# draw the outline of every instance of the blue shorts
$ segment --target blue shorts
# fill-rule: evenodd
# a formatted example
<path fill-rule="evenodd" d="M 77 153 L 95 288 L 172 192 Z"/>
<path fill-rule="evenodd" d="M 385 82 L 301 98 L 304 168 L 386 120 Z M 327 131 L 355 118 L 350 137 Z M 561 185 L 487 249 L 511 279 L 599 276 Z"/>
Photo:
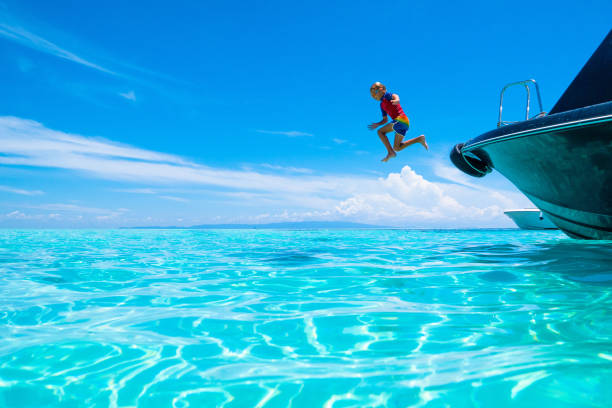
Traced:
<path fill-rule="evenodd" d="M 397 133 L 401 134 L 404 137 L 409 128 L 407 125 L 401 122 L 395 120 L 391 123 L 393 123 L 393 130 Z"/>

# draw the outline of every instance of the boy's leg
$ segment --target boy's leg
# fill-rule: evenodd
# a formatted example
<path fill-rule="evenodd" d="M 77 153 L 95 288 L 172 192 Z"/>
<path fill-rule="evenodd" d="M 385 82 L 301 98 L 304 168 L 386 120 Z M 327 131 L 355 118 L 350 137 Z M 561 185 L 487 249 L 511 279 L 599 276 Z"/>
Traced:
<path fill-rule="evenodd" d="M 402 144 L 403 139 L 404 137 L 405 136 L 398 132 L 396 132 L 395 135 L 393 147 L 396 152 L 398 152 L 403 149 Z"/>
<path fill-rule="evenodd" d="M 398 152 L 411 145 L 415 143 L 421 143 L 428 151 L 428 146 L 425 139 L 425 135 L 421 135 L 417 137 L 404 142 L 403 139 L 405 135 L 408 130 L 408 126 L 405 124 L 400 122 L 394 123 L 393 130 L 396 131 L 394 143 L 394 148 L 396 152 Z"/>
<path fill-rule="evenodd" d="M 387 150 L 387 156 L 381 160 L 385 162 L 392 158 L 396 156 L 396 154 L 391 145 L 386 134 L 393 131 L 393 123 L 390 123 L 378 129 L 378 133 L 379 137 L 385 146 Z"/>
<path fill-rule="evenodd" d="M 403 139 L 405 135 L 408 130 L 408 126 L 404 123 L 397 121 L 398 122 L 394 122 L 393 129 L 395 131 L 394 148 L 395 151 L 398 152 L 403 149 L 402 144 Z"/>
<path fill-rule="evenodd" d="M 407 124 L 400 121 L 398 121 L 393 125 L 393 130 L 397 133 L 395 134 L 394 147 L 394 151 L 398 152 L 411 145 L 415 143 L 421 143 L 428 151 L 428 146 L 425 139 L 425 135 L 421 135 L 417 137 L 404 142 L 403 139 L 410 127 Z"/>
<path fill-rule="evenodd" d="M 405 141 L 401 141 L 404 137 L 396 133 L 396 144 L 394 147 L 396 151 L 400 151 L 409 146 L 416 143 L 419 143 L 428 150 L 428 145 L 426 141 L 425 135 L 421 135 L 412 139 Z M 398 140 L 398 135 L 399 137 L 399 143 L 397 142 Z"/>

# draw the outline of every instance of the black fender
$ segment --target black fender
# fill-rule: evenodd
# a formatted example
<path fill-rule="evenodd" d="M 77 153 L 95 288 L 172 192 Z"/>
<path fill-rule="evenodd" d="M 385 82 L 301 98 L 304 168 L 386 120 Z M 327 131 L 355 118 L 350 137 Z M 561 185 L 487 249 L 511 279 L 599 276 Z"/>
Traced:
<path fill-rule="evenodd" d="M 459 143 L 450 151 L 450 159 L 455 166 L 464 173 L 474 177 L 482 177 L 484 176 L 492 171 L 492 166 L 491 161 L 487 153 L 482 150 L 478 150 L 462 153 L 462 149 L 465 143 Z"/>

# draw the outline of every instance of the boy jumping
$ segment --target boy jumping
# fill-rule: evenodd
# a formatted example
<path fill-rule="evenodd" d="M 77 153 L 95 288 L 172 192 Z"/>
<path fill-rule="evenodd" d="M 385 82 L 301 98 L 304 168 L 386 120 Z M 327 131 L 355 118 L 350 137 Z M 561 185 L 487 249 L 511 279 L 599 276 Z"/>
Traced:
<path fill-rule="evenodd" d="M 402 141 L 409 128 L 409 120 L 401 108 L 399 96 L 388 92 L 383 84 L 376 82 L 371 86 L 370 91 L 373 98 L 381 102 L 380 106 L 383 117 L 381 121 L 368 125 L 369 130 L 373 130 L 386 123 L 390 114 L 392 122 L 378 129 L 378 135 L 385 146 L 388 153 L 386 157 L 381 160 L 386 163 L 390 158 L 396 157 L 396 153 L 415 143 L 419 143 L 428 150 L 428 146 L 424 134 L 407 141 Z M 392 131 L 396 131 L 393 147 L 392 147 L 386 134 Z"/>

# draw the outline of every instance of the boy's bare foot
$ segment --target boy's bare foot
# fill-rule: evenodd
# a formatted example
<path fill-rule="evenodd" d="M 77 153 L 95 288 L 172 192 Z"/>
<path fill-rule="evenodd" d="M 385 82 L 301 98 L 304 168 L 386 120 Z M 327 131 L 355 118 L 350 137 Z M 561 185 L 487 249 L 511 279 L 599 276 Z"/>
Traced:
<path fill-rule="evenodd" d="M 419 139 L 419 143 L 423 145 L 423 147 L 425 147 L 427 151 L 428 149 L 428 145 L 426 141 L 425 135 L 421 135 L 417 138 Z"/>
<path fill-rule="evenodd" d="M 388 153 L 386 157 L 381 160 L 383 162 L 387 162 L 388 160 L 397 156 L 395 152 L 391 152 L 389 153 Z"/>

